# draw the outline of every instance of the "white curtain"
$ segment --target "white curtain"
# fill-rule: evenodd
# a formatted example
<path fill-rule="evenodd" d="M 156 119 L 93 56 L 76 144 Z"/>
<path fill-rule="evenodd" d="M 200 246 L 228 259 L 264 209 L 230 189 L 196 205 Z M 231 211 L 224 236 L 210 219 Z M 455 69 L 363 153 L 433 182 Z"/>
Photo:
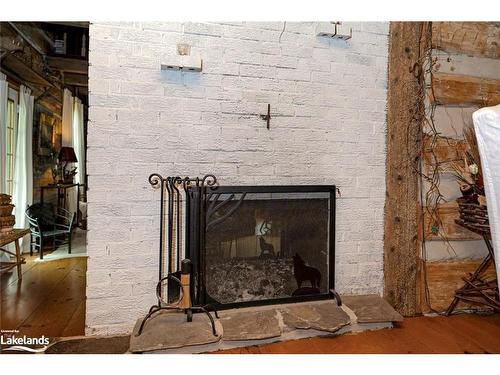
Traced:
<path fill-rule="evenodd" d="M 486 197 L 490 227 L 492 238 L 492 244 L 494 251 L 496 269 L 497 275 L 500 275 L 500 104 L 496 106 L 483 108 L 473 113 L 473 119 L 480 155 L 483 174 Z M 500 288 L 500 277 L 496 277 L 498 282 Z"/>
<path fill-rule="evenodd" d="M 73 97 L 71 91 L 67 89 L 64 89 L 63 99 L 62 122 L 62 147 L 73 147 L 72 140 L 72 133 L 73 111 Z"/>
<path fill-rule="evenodd" d="M 8 85 L 6 80 L 6 76 L 2 73 L 0 73 L 0 139 L 0 193 L 7 193 L 6 174 L 6 147 L 7 113 L 8 91 Z"/>
<path fill-rule="evenodd" d="M 73 112 L 72 135 L 73 133 L 73 147 L 78 161 L 76 164 L 77 169 L 77 173 L 75 182 L 82 184 L 84 184 L 85 180 L 85 160 L 84 137 L 83 110 L 83 105 L 80 99 L 75 97 L 74 99 Z"/>
<path fill-rule="evenodd" d="M 77 173 L 74 179 L 75 183 L 83 184 L 85 180 L 85 175 L 84 144 L 83 113 L 83 105 L 80 99 L 76 97 L 72 97 L 72 102 L 71 113 L 72 117 L 71 126 L 71 132 L 65 132 L 70 133 L 66 141 L 69 142 L 65 144 L 64 137 L 64 124 L 63 127 L 63 146 L 73 147 L 78 162 L 73 164 L 77 169 Z M 67 191 L 67 209 L 71 212 L 75 212 L 78 216 L 77 207 L 78 192 L 77 188 L 73 188 Z M 64 113 L 63 115 L 63 122 L 64 120 Z"/>
<path fill-rule="evenodd" d="M 15 205 L 14 212 L 16 220 L 16 228 L 28 228 L 25 216 L 25 211 L 28 206 L 32 204 L 33 196 L 33 180 L 32 157 L 32 142 L 33 120 L 34 98 L 31 94 L 31 90 L 21 84 L 19 96 L 20 97 L 19 106 L 19 118 L 14 159 L 13 188 L 13 204 Z M 29 250 L 29 240 L 21 241 L 22 251 Z"/>
<path fill-rule="evenodd" d="M 73 131 L 74 127 L 73 123 L 74 121 L 74 98 L 70 90 L 64 89 L 63 99 L 62 120 L 62 147 L 74 147 L 73 141 L 74 135 Z M 77 210 L 77 191 L 76 187 L 66 190 L 66 209 L 69 211 L 78 215 Z M 71 164 L 67 166 L 67 170 L 71 169 L 72 165 Z M 78 160 L 78 154 L 76 154 L 77 158 Z M 74 180 L 75 183 L 79 181 Z"/>

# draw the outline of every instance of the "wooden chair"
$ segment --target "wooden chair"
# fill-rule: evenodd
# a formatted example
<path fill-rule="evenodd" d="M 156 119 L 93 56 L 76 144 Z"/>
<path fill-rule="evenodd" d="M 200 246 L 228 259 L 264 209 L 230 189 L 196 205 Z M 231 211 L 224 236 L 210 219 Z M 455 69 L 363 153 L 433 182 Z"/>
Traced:
<path fill-rule="evenodd" d="M 75 214 L 59 206 L 55 211 L 52 205 L 48 204 L 42 204 L 38 203 L 27 208 L 26 215 L 30 229 L 30 255 L 32 255 L 34 249 L 39 251 L 40 259 L 43 259 L 43 252 L 45 243 L 48 239 L 52 239 L 53 249 L 54 251 L 58 245 L 68 243 L 68 253 L 71 254 L 71 248 L 72 232 L 75 220 Z"/>

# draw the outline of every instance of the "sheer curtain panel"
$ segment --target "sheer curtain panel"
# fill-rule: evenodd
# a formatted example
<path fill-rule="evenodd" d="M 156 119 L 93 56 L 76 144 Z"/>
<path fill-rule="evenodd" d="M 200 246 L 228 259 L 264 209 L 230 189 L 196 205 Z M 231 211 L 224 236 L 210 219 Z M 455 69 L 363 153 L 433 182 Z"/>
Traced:
<path fill-rule="evenodd" d="M 16 219 L 16 228 L 28 228 L 25 216 L 25 211 L 28 206 L 32 204 L 33 196 L 32 142 L 33 121 L 34 98 L 31 94 L 31 90 L 21 84 L 19 96 L 19 118 L 14 159 L 13 188 L 13 203 L 15 206 L 14 211 Z M 21 244 L 23 252 L 29 250 L 29 239 L 21 240 Z"/>

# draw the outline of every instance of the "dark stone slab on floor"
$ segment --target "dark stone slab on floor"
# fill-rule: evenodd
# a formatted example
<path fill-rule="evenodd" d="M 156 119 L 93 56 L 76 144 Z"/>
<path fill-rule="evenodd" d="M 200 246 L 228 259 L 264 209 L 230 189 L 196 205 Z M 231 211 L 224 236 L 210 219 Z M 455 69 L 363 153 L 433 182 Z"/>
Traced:
<path fill-rule="evenodd" d="M 212 343 L 219 341 L 221 329 L 220 325 L 216 320 L 217 338 L 212 334 L 212 330 L 210 322 L 207 316 L 203 314 L 194 314 L 192 322 L 187 322 L 185 314 L 178 312 L 159 313 L 148 320 L 140 336 L 136 336 L 142 319 L 137 321 L 130 339 L 130 352 L 144 352 L 156 350 L 179 348 L 187 346 L 200 345 Z"/>
<path fill-rule="evenodd" d="M 283 317 L 283 321 L 287 330 L 300 329 L 315 329 L 332 333 L 349 324 L 350 324 L 350 318 L 335 302 L 327 302 L 325 303 L 304 305 L 291 305 L 286 307 L 280 308 L 281 313 Z"/>
<path fill-rule="evenodd" d="M 347 296 L 342 296 L 342 302 L 354 312 L 357 317 L 358 323 L 367 323 L 390 322 L 399 322 L 403 321 L 403 317 L 396 311 L 384 299 L 377 295 L 365 295 Z"/>
<path fill-rule="evenodd" d="M 249 340 L 256 340 L 277 337 L 281 335 L 281 330 L 276 309 L 269 309 L 271 310 L 254 311 L 250 310 L 244 311 L 235 311 L 219 312 L 220 319 L 223 329 L 223 341 Z"/>
<path fill-rule="evenodd" d="M 126 334 L 126 336 L 93 337 L 80 337 L 59 339 L 48 347 L 45 351 L 45 354 L 122 354 L 127 352 L 129 348 L 130 336 Z"/>

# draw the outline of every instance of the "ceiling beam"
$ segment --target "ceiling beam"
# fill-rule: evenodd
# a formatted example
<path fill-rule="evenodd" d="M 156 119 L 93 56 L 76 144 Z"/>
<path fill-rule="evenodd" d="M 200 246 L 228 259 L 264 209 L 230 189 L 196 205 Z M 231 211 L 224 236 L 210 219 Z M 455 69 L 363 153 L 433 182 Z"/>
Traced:
<path fill-rule="evenodd" d="M 67 73 L 67 72 L 88 75 L 88 59 L 80 59 L 63 57 L 49 56 L 47 60 L 49 66 L 57 70 Z"/>
<path fill-rule="evenodd" d="M 65 72 L 67 73 L 63 73 L 63 76 L 64 84 L 68 85 L 77 86 L 88 86 L 88 75 L 73 73 Z"/>
<path fill-rule="evenodd" d="M 26 65 L 24 61 L 12 54 L 6 54 L 2 60 L 2 67 L 5 68 L 14 73 L 23 80 L 34 85 L 37 85 L 45 87 L 50 87 L 55 85 L 41 74 L 33 69 L 32 67 Z"/>
<path fill-rule="evenodd" d="M 44 30 L 31 23 L 27 22 L 8 22 L 11 27 L 33 48 L 41 55 L 45 55 L 50 52 L 50 51 L 53 46 L 53 42 L 50 37 L 46 34 Z"/>
<path fill-rule="evenodd" d="M 82 22 L 44 22 L 44 23 L 57 25 L 74 27 L 83 28 L 89 28 L 89 22 L 85 21 L 80 21 Z"/>

